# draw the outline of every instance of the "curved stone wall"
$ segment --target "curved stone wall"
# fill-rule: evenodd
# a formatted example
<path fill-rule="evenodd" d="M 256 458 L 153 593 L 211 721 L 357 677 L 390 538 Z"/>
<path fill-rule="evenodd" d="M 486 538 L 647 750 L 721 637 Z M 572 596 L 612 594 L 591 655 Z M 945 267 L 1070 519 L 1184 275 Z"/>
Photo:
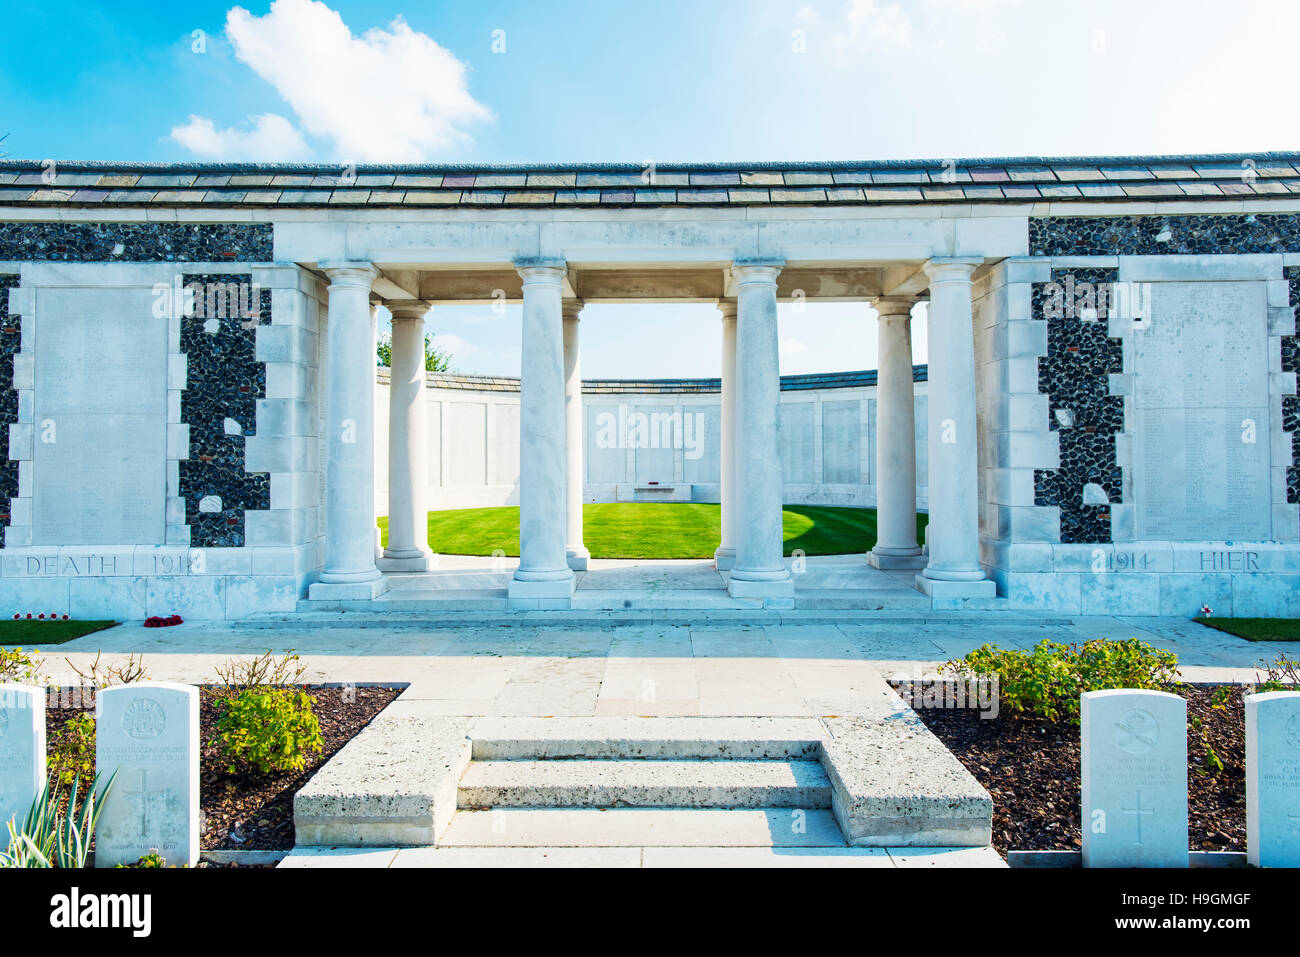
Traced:
<path fill-rule="evenodd" d="M 720 393 L 718 379 L 584 380 L 585 501 L 652 500 L 719 502 Z M 782 377 L 779 439 L 786 503 L 873 507 L 876 501 L 876 372 L 870 371 Z M 427 379 L 428 469 L 427 500 L 430 510 L 519 504 L 519 398 L 518 379 L 429 373 Z M 376 387 L 376 513 L 387 513 L 388 370 L 379 369 Z M 925 366 L 915 369 L 918 507 L 926 506 L 926 395 Z"/>

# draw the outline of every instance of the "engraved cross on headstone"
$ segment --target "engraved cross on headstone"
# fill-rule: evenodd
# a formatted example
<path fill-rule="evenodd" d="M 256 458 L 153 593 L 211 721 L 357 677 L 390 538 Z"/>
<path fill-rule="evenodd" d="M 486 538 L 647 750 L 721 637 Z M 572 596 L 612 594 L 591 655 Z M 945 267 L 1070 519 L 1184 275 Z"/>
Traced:
<path fill-rule="evenodd" d="M 1135 792 L 1135 801 L 1136 807 L 1132 808 L 1121 807 L 1122 813 L 1136 816 L 1137 832 L 1137 839 L 1136 843 L 1140 845 L 1143 843 L 1142 836 L 1142 818 L 1145 816 L 1154 816 L 1154 808 L 1143 808 L 1141 790 Z"/>
<path fill-rule="evenodd" d="M 146 839 L 150 836 L 150 813 L 154 805 L 160 805 L 165 798 L 165 794 L 147 790 L 147 781 L 148 771 L 144 769 L 139 769 L 139 786 L 134 790 L 125 791 L 126 796 L 131 799 L 132 805 L 139 812 L 139 838 Z"/>

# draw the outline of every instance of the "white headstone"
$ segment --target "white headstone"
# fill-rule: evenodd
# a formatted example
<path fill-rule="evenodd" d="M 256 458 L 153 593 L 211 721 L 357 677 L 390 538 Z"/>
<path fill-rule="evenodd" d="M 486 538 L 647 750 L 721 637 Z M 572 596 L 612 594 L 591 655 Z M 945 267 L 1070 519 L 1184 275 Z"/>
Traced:
<path fill-rule="evenodd" d="M 105 867 L 134 862 L 154 849 L 172 866 L 194 866 L 199 855 L 199 693 L 196 687 L 159 682 L 144 682 L 110 688 L 97 695 L 96 766 L 106 780 L 115 770 L 118 774 L 104 804 L 96 836 L 96 866 Z"/>
<path fill-rule="evenodd" d="M 1081 697 L 1082 850 L 1084 867 L 1188 867 L 1188 804 L 1186 703 L 1183 698 L 1166 692 L 1120 689 L 1084 693 Z"/>
<path fill-rule="evenodd" d="M 1250 864 L 1268 867 L 1300 867 L 1300 692 L 1280 691 L 1245 696 L 1247 800 L 1247 853 Z"/>
<path fill-rule="evenodd" d="M 0 682 L 0 843 L 8 843 L 6 824 L 13 817 L 20 823 L 46 781 L 45 692 L 42 688 Z"/>

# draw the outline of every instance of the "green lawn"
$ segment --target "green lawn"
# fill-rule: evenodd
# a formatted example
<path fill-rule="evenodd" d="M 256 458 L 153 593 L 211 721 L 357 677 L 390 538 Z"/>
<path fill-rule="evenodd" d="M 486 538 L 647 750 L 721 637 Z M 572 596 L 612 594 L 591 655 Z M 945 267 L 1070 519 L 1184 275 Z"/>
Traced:
<path fill-rule="evenodd" d="M 1196 621 L 1201 624 L 1251 641 L 1300 641 L 1300 619 L 1290 618 L 1212 618 L 1196 617 Z"/>
<path fill-rule="evenodd" d="M 668 559 L 711 558 L 720 540 L 720 505 L 697 503 L 602 503 L 584 505 L 584 540 L 594 558 L 655 558 Z M 786 505 L 783 512 L 785 555 L 798 548 L 808 555 L 844 554 L 866 552 L 876 541 L 876 510 L 819 506 Z M 434 553 L 490 556 L 496 549 L 508 556 L 518 556 L 519 510 L 516 506 L 429 512 L 428 541 Z M 387 517 L 378 519 L 383 541 L 387 541 Z M 922 534 L 928 517 L 918 514 L 918 537 Z"/>
<path fill-rule="evenodd" d="M 0 645 L 26 646 L 60 644 L 91 633 L 116 626 L 119 622 L 111 620 L 8 620 L 0 620 Z"/>

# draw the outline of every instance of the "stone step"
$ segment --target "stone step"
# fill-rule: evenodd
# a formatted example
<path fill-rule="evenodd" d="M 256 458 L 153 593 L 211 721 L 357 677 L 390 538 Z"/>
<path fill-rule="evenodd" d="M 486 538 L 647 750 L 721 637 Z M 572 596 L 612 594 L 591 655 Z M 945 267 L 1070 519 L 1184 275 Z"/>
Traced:
<path fill-rule="evenodd" d="M 517 760 L 471 762 L 457 788 L 459 808 L 533 807 L 731 807 L 830 808 L 831 784 L 820 764 L 809 760 L 767 761 L 700 760 L 688 761 L 654 760 Z"/>
<path fill-rule="evenodd" d="M 439 840 L 439 846 L 602 847 L 782 847 L 791 848 L 846 847 L 845 840 L 831 812 L 823 809 L 779 808 L 583 808 L 498 808 L 491 810 L 458 810 Z"/>
<path fill-rule="evenodd" d="M 897 587 L 884 587 L 868 589 L 831 589 L 795 592 L 795 609 L 802 611 L 826 611 L 830 610 L 867 611 L 914 609 L 929 610 L 932 603 L 930 597 L 914 590 Z"/>
<path fill-rule="evenodd" d="M 484 717 L 476 721 L 472 731 L 474 760 L 603 759 L 706 759 L 725 758 L 736 760 L 783 759 L 818 759 L 823 728 L 817 718 L 678 718 L 599 717 L 557 718 Z"/>
<path fill-rule="evenodd" d="M 574 593 L 571 604 L 572 610 L 593 611 L 649 610 L 701 611 L 763 609 L 763 600 L 733 598 L 723 589 L 667 589 L 650 592 L 645 589 L 589 589 L 580 587 Z"/>

